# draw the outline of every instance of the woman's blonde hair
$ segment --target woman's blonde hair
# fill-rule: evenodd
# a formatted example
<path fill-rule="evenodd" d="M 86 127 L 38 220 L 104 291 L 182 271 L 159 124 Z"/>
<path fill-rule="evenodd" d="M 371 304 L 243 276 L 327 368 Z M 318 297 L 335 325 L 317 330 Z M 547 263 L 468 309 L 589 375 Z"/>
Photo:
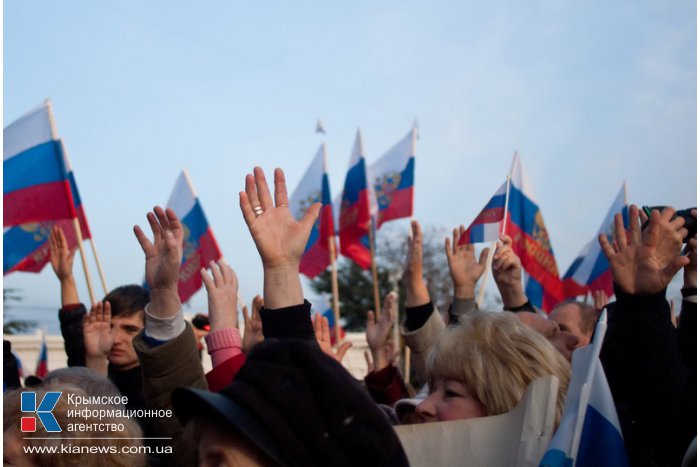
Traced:
<path fill-rule="evenodd" d="M 428 382 L 432 388 L 437 380 L 450 379 L 464 383 L 484 407 L 488 416 L 502 414 L 512 410 L 522 398 L 529 383 L 540 376 L 553 375 L 560 379 L 556 422 L 558 423 L 562 412 L 571 370 L 569 363 L 544 337 L 520 322 L 514 314 L 505 312 L 479 312 L 462 318 L 459 324 L 448 328 L 440 337 L 428 356 L 427 363 Z"/>

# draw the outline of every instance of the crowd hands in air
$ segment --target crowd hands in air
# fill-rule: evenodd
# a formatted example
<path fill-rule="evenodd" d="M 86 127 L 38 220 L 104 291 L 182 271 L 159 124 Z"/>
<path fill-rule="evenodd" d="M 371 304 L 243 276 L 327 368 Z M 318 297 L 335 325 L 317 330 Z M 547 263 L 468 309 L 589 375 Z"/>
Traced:
<path fill-rule="evenodd" d="M 232 267 L 221 259 L 200 270 L 208 298 L 209 331 L 204 338 L 214 368 L 205 375 L 195 330 L 185 319 L 178 294 L 178 275 L 183 253 L 183 227 L 174 212 L 157 207 L 147 214 L 151 236 L 135 225 L 134 234 L 144 253 L 147 289 L 135 284 L 116 288 L 88 311 L 79 299 L 73 275 L 73 256 L 59 227 L 53 230 L 50 238 L 51 265 L 61 285 L 60 321 L 69 368 L 52 371 L 35 389 L 38 398 L 51 389 L 84 396 L 127 395 L 121 407 L 138 415 L 109 434 L 121 445 L 151 449 L 95 457 L 83 453 L 63 454 L 63 463 L 52 463 L 50 454 L 26 454 L 21 447 L 56 442 L 32 437 L 51 436 L 40 428 L 24 440 L 19 431 L 19 390 L 5 392 L 5 462 L 29 465 L 408 465 L 409 461 L 394 428 L 398 425 L 422 424 L 427 431 L 443 422 L 494 416 L 513 411 L 534 379 L 550 375 L 558 379 L 555 424 L 561 419 L 574 350 L 590 344 L 600 311 L 607 308 L 609 326 L 600 356 L 618 412 L 630 465 L 679 465 L 695 437 L 696 389 L 696 237 L 683 241 L 688 232 L 672 208 L 652 212 L 648 219 L 634 204 L 629 210 L 629 229 L 617 214 L 612 241 L 603 235 L 598 239 L 612 271 L 616 300 L 610 304 L 604 292 L 593 293 L 593 304 L 564 300 L 548 315 L 532 306 L 523 288 L 522 266 L 509 236 L 501 235 L 489 265 L 503 302 L 501 314 L 478 309 L 476 289 L 488 266 L 488 248 L 476 258 L 474 245 L 459 245 L 464 226 L 445 239 L 445 251 L 454 293 L 452 304 L 444 316 L 432 303 L 423 275 L 421 226 L 413 220 L 404 274 L 406 315 L 400 324 L 401 336 L 411 351 L 412 387 L 399 370 L 392 332 L 398 313 L 398 298 L 393 292 L 385 297 L 382 312 L 367 311 L 368 375 L 359 383 L 340 364 L 350 344 L 331 345 L 328 319 L 311 313 L 300 284 L 299 263 L 321 205 L 314 203 L 298 221 L 288 207 L 287 187 L 282 170 L 275 169 L 272 194 L 263 171 L 257 167 L 245 178 L 245 190 L 240 193 L 240 209 L 263 264 L 263 294 L 242 310 L 243 323 L 238 323 L 238 278 Z M 666 299 L 666 288 L 679 270 L 683 270 L 683 299 L 678 320 Z M 60 423 L 72 423 L 70 406 L 60 400 L 53 412 Z M 102 445 L 103 440 L 74 439 L 74 445 Z M 172 417 L 148 417 L 149 413 L 172 410 Z"/>

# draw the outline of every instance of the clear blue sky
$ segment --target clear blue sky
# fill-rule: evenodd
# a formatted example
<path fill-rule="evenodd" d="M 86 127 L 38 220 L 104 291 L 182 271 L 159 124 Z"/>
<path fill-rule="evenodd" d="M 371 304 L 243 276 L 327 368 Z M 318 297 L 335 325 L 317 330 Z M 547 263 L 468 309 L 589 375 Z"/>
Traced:
<path fill-rule="evenodd" d="M 628 180 L 630 201 L 642 204 L 696 205 L 697 143 L 696 5 L 695 1 L 485 2 L 470 1 L 300 2 L 77 1 L 43 2 L 30 0 L 4 2 L 4 126 L 50 97 L 53 102 L 59 133 L 65 140 L 110 288 L 142 280 L 144 257 L 131 231 L 134 224 L 146 225 L 145 214 L 153 205 L 166 203 L 181 168 L 187 167 L 222 250 L 239 275 L 241 296 L 247 301 L 262 290 L 262 274 L 257 254 L 238 209 L 237 194 L 253 165 L 284 168 L 292 191 L 322 141 L 328 144 L 331 188 L 335 194 L 341 189 L 356 129 L 362 127 L 366 156 L 370 163 L 407 133 L 416 118 L 421 125 L 416 164 L 415 217 L 423 223 L 446 227 L 469 223 L 508 173 L 514 149 L 519 150 L 549 231 L 560 272 L 564 272 L 584 244 L 593 237 L 624 179 Z M 48 266 L 41 275 L 18 273 L 5 277 L 4 286 L 23 288 L 26 304 L 56 308 L 60 288 Z M 313 133 L 319 116 L 325 122 L 327 137 Z M 206 296 L 202 290 L 192 299 L 195 306 L 205 308 Z"/>

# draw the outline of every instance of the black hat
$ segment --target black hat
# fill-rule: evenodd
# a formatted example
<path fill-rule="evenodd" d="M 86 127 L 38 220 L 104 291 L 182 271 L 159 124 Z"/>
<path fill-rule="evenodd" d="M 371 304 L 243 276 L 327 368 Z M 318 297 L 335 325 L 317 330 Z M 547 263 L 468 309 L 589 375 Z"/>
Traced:
<path fill-rule="evenodd" d="M 324 354 L 315 343 L 293 339 L 285 340 L 267 339 L 254 348 L 232 384 L 217 394 L 199 390 L 180 388 L 173 393 L 174 411 L 184 424 L 193 414 L 203 414 L 213 411 L 271 458 L 283 465 L 313 466 L 318 465 L 376 465 L 407 466 L 408 462 L 399 440 L 385 416 L 360 385 L 338 362 Z"/>

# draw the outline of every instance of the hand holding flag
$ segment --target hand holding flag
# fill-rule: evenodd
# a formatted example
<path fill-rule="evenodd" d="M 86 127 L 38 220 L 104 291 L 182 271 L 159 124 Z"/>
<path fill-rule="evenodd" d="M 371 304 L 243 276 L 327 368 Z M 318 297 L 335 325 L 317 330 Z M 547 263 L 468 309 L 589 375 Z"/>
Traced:
<path fill-rule="evenodd" d="M 520 259 L 513 249 L 513 240 L 507 235 L 501 235 L 501 241 L 497 244 L 497 248 L 493 257 L 492 268 L 494 279 L 497 285 L 503 301 L 504 306 L 509 308 L 518 307 L 526 303 L 528 299 L 523 289 L 522 282 L 522 264 Z"/>

